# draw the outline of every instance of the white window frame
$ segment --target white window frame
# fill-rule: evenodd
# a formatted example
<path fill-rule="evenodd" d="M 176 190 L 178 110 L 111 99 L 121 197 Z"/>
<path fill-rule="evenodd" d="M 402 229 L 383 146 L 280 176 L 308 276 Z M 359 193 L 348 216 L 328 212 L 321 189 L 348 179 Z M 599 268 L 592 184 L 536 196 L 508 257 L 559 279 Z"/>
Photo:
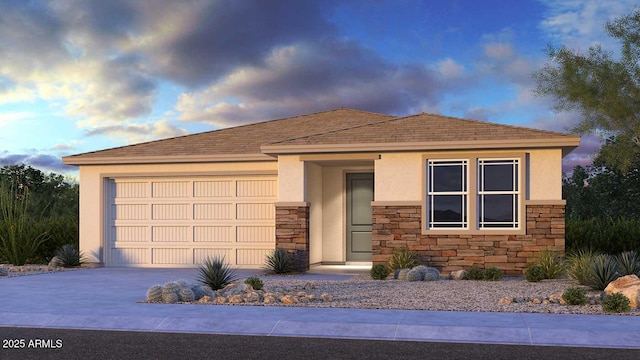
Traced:
<path fill-rule="evenodd" d="M 469 230 L 469 189 L 470 185 L 469 178 L 469 159 L 436 159 L 432 160 L 428 159 L 427 164 L 427 222 L 426 226 L 427 230 Z M 436 196 L 449 195 L 462 196 L 463 217 L 461 221 L 457 222 L 438 222 L 434 221 L 434 201 Z M 457 165 L 462 167 L 462 179 L 463 189 L 460 191 L 449 191 L 443 192 L 433 191 L 434 187 L 433 170 L 434 166 L 451 166 Z M 443 226 L 436 226 L 438 225 L 445 225 Z"/>
<path fill-rule="evenodd" d="M 520 216 L 522 196 L 522 191 L 520 183 L 522 172 L 522 165 L 519 158 L 477 158 L 477 229 L 482 230 L 520 229 Z M 490 196 L 493 195 L 510 195 L 512 198 L 512 221 L 504 222 L 486 222 L 484 218 L 485 214 L 484 203 L 485 196 Z M 513 187 L 511 190 L 489 191 L 485 190 L 484 177 L 486 166 L 491 166 L 494 165 L 512 165 L 512 181 Z"/>

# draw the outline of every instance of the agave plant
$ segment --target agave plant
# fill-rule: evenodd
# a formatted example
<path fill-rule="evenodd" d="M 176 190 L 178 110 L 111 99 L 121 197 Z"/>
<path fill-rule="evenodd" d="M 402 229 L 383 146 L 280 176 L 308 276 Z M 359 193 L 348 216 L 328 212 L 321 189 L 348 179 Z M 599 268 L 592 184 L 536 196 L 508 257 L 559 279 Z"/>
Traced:
<path fill-rule="evenodd" d="M 84 261 L 84 257 L 81 252 L 77 250 L 73 244 L 65 244 L 58 248 L 55 252 L 54 261 L 56 266 L 69 267 L 76 267 L 81 265 Z"/>
<path fill-rule="evenodd" d="M 293 257 L 284 249 L 280 248 L 276 248 L 271 253 L 266 256 L 266 267 L 270 270 L 278 274 L 283 274 L 292 271 L 293 265 Z"/>
<path fill-rule="evenodd" d="M 229 264 L 226 263 L 224 257 L 215 256 L 213 257 L 207 257 L 202 264 L 198 266 L 199 273 L 198 277 L 198 281 L 203 284 L 208 286 L 215 291 L 223 288 L 230 283 L 236 280 L 236 269 L 231 268 Z"/>
<path fill-rule="evenodd" d="M 640 277 L 640 256 L 634 251 L 625 251 L 618 255 L 616 258 L 618 265 L 618 270 L 621 276 L 631 275 L 635 275 Z"/>
<path fill-rule="evenodd" d="M 394 251 L 389 261 L 388 266 L 392 272 L 398 269 L 411 269 L 418 265 L 417 255 L 415 251 L 410 250 L 405 247 Z"/>
<path fill-rule="evenodd" d="M 608 284 L 619 277 L 618 268 L 616 260 L 613 256 L 606 254 L 600 254 L 595 256 L 591 259 L 590 268 L 590 274 L 587 285 L 597 290 L 604 290 Z"/>

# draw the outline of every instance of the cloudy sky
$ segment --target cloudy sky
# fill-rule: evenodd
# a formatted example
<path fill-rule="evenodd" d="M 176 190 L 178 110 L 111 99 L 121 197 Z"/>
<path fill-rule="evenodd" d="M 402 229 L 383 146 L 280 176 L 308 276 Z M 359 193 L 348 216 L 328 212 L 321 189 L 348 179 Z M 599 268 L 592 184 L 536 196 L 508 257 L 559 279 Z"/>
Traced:
<path fill-rule="evenodd" d="M 61 156 L 277 118 L 343 107 L 400 115 L 426 112 L 562 131 L 575 119 L 574 115 L 552 113 L 549 99 L 533 97 L 531 73 L 544 65 L 546 44 L 565 45 L 580 52 L 597 43 L 613 51 L 618 45 L 604 34 L 603 23 L 634 10 L 635 0 L 444 0 L 360 0 L 342 1 L 320 0 L 183 0 L 58 0 L 0 0 L 0 164 L 25 163 L 44 170 L 76 176 L 75 168 L 62 166 Z M 565 169 L 589 162 L 590 156 L 599 146 L 596 138 L 583 138 L 583 145 L 565 160 Z"/>

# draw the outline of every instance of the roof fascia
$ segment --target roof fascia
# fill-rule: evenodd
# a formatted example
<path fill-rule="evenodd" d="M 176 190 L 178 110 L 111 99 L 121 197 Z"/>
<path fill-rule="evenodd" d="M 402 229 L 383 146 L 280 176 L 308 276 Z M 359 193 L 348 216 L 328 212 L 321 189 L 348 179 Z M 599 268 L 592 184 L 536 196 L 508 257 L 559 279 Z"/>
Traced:
<path fill-rule="evenodd" d="M 99 156 L 93 157 L 84 155 L 80 157 L 68 156 L 62 158 L 63 163 L 67 165 L 99 165 L 134 164 L 149 164 L 172 163 L 197 163 L 220 162 L 240 162 L 263 161 L 277 161 L 274 157 L 264 154 L 229 154 L 225 155 L 207 155 L 153 156 L 117 157 L 107 157 Z"/>

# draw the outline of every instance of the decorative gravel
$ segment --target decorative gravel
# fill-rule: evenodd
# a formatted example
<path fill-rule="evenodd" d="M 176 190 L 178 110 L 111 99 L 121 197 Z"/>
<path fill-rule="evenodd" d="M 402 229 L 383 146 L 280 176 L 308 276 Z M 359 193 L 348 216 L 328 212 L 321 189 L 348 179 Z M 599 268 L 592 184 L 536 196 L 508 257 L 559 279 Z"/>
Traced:
<path fill-rule="evenodd" d="M 0 279 L 21 276 L 36 275 L 41 274 L 58 272 L 76 270 L 83 268 L 72 268 L 54 267 L 46 265 L 32 264 L 25 265 L 21 266 L 16 266 L 5 264 L 0 264 L 0 268 L 8 270 L 8 276 L 0 276 Z"/>

